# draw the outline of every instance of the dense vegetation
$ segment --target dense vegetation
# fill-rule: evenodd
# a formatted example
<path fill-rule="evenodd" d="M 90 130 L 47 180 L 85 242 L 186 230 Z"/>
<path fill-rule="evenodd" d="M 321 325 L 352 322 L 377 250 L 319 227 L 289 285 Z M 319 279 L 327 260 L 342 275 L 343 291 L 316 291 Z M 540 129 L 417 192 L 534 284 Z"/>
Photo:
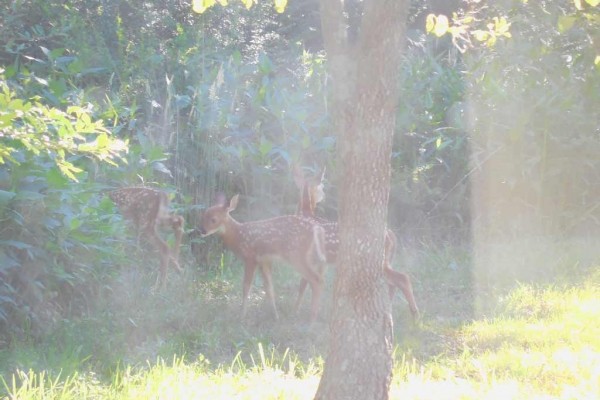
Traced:
<path fill-rule="evenodd" d="M 326 67 L 316 0 L 291 1 L 281 15 L 265 0 L 248 10 L 236 2 L 196 16 L 187 2 L 80 0 L 60 1 L 18 0 L 0 3 L 0 371 L 8 379 L 18 369 L 44 371 L 57 380 L 61 369 L 69 391 L 80 382 L 75 374 L 91 372 L 114 386 L 97 390 L 138 392 L 123 382 L 147 380 L 127 365 L 151 361 L 147 374 L 171 374 L 155 357 L 185 356 L 196 374 L 218 365 L 266 367 L 311 380 L 318 372 L 326 334 L 327 303 L 319 326 L 306 334 L 290 320 L 272 322 L 258 310 L 243 328 L 237 319 L 241 277 L 237 262 L 216 240 L 199 238 L 193 231 L 200 211 L 221 191 L 244 196 L 236 217 L 245 220 L 294 212 L 298 197 L 290 171 L 296 161 L 313 168 L 327 165 L 326 201 L 319 213 L 336 218 L 336 133 L 329 128 Z M 465 367 L 463 377 L 497 375 L 462 364 L 472 351 L 478 354 L 483 322 L 457 327 L 473 318 L 494 313 L 499 298 L 520 281 L 577 285 L 588 279 L 582 314 L 597 299 L 598 237 L 600 225 L 600 11 L 595 1 L 506 1 L 485 5 L 472 1 L 421 1 L 413 1 L 404 61 L 399 68 L 402 84 L 394 145 L 389 224 L 401 241 L 395 264 L 413 276 L 416 295 L 424 312 L 423 326 L 410 328 L 405 305 L 397 298 L 395 309 L 399 380 L 408 377 L 408 369 L 424 380 L 442 372 L 427 363 L 443 353 L 459 354 L 458 346 L 466 346 L 467 352 L 447 361 Z M 105 193 L 109 188 L 143 184 L 168 190 L 179 213 L 186 217 L 187 236 L 183 251 L 184 275 L 171 274 L 164 292 L 149 293 L 159 266 L 143 250 Z M 550 318 L 557 297 L 535 304 L 525 286 L 517 291 L 507 312 L 525 318 Z M 282 267 L 277 276 L 276 291 L 285 310 L 290 310 L 297 277 Z M 456 12 L 449 33 L 426 34 L 426 15 Z M 593 350 L 589 368 L 598 367 L 598 341 L 580 342 Z M 501 17 L 506 18 L 510 35 L 497 35 Z M 440 337 L 437 332 L 455 328 L 461 338 Z M 429 367 L 418 372 L 412 358 Z M 490 341 L 513 340 L 507 337 L 488 337 Z"/>
<path fill-rule="evenodd" d="M 590 282 L 577 288 L 556 287 L 544 289 L 522 286 L 503 299 L 494 318 L 469 323 L 457 330 L 441 330 L 442 339 L 451 343 L 443 354 L 421 360 L 398 354 L 390 397 L 401 399 L 471 399 L 494 398 L 510 399 L 537 398 L 589 399 L 598 397 L 598 353 L 600 332 L 599 295 L 598 287 Z M 17 380 L 5 382 L 6 388 L 13 398 L 24 399 L 54 398 L 63 400 L 89 398 L 137 399 L 144 398 L 171 399 L 175 398 L 196 399 L 312 399 L 317 386 L 322 362 L 304 362 L 293 352 L 264 348 L 259 342 L 248 361 L 238 355 L 230 362 L 215 368 L 204 358 L 175 357 L 151 359 L 143 366 L 118 369 L 109 379 L 100 380 L 92 374 L 70 374 L 66 376 L 51 372 L 19 371 Z M 397 353 L 407 352 L 406 346 L 397 348 Z M 583 329 L 582 335 L 572 335 Z M 415 336 L 414 340 L 423 341 Z"/>

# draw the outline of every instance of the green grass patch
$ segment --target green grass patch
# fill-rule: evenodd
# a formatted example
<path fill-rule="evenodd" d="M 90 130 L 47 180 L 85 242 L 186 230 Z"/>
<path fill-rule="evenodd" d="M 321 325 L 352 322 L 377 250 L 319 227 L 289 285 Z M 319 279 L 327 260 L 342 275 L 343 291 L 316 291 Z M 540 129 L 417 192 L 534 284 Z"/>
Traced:
<path fill-rule="evenodd" d="M 0 352 L 0 399 L 312 399 L 318 385 L 327 348 L 327 323 L 330 305 L 324 300 L 321 318 L 311 330 L 306 330 L 302 322 L 308 311 L 296 315 L 290 314 L 298 278 L 284 269 L 276 274 L 277 303 L 282 319 L 274 321 L 258 284 L 250 300 L 248 320 L 242 324 L 239 319 L 241 280 L 234 268 L 209 278 L 189 269 L 181 276 L 172 275 L 166 289 L 159 294 L 150 294 L 151 277 L 132 270 L 119 278 L 96 313 L 81 319 L 63 322 L 47 337 L 36 340 L 16 340 Z M 394 302 L 396 346 L 391 399 L 600 399 L 600 267 L 587 268 L 588 277 L 578 283 L 570 280 L 563 284 L 519 284 L 508 290 L 499 287 L 484 293 L 490 297 L 485 315 L 475 314 L 473 304 L 480 295 L 467 278 L 469 267 L 463 253 L 448 250 L 437 258 L 429 255 L 421 259 L 423 276 L 416 270 L 410 271 L 415 278 L 416 294 L 425 316 L 419 324 L 411 324 L 406 304 L 399 295 Z M 442 265 L 435 275 L 434 264 Z M 422 282 L 431 277 L 429 287 Z"/>
<path fill-rule="evenodd" d="M 238 354 L 229 366 L 222 366 L 212 369 L 209 362 L 201 357 L 194 361 L 187 361 L 182 358 L 174 357 L 171 362 L 159 359 L 142 367 L 128 367 L 115 371 L 110 381 L 100 382 L 92 372 L 84 375 L 75 374 L 63 378 L 60 374 L 53 376 L 45 372 L 19 371 L 13 375 L 11 381 L 2 380 L 9 399 L 56 399 L 65 400 L 109 398 L 114 399 L 298 399 L 311 399 L 318 385 L 320 368 L 312 364 L 304 365 L 288 352 L 279 358 L 274 352 L 266 354 L 262 346 L 258 346 L 258 351 L 250 358 L 254 361 L 247 365 Z"/>
<path fill-rule="evenodd" d="M 587 399 L 600 398 L 600 288 L 598 281 L 592 280 L 579 287 L 538 287 L 523 285 L 511 292 L 501 301 L 497 317 L 474 321 L 449 332 L 447 352 L 421 364 L 403 359 L 397 368 L 392 393 L 399 398 L 422 399 L 479 399 L 484 398 L 513 399 L 533 398 L 546 399 Z"/>

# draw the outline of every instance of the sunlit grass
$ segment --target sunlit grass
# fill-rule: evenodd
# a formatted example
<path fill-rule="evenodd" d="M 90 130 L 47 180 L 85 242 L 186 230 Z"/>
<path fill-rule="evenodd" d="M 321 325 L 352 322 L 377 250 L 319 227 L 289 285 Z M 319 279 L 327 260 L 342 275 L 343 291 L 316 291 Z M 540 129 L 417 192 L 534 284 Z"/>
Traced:
<path fill-rule="evenodd" d="M 9 399 L 57 399 L 64 400 L 110 398 L 115 399 L 233 399 L 309 399 L 313 397 L 319 381 L 318 369 L 314 364 L 303 365 L 287 352 L 281 357 L 277 357 L 275 353 L 265 354 L 263 347 L 259 345 L 257 354 L 250 357 L 255 361 L 250 365 L 246 365 L 238 355 L 229 366 L 220 366 L 212 370 L 207 360 L 186 361 L 176 357 L 170 362 L 160 359 L 143 367 L 138 368 L 128 367 L 115 373 L 111 382 L 101 384 L 92 373 L 82 376 L 77 374 L 64 378 L 59 374 L 53 377 L 44 372 L 37 373 L 33 371 L 26 372 L 20 371 L 13 375 L 10 381 L 3 381 Z"/>
<path fill-rule="evenodd" d="M 167 365 L 161 360 L 146 371 L 136 375 L 128 373 L 123 376 L 124 388 L 117 398 L 124 399 L 144 399 L 149 398 L 168 399 L 310 399 L 314 394 L 318 380 L 317 374 L 296 375 L 293 367 L 289 369 L 281 365 L 269 366 L 268 364 L 241 369 L 236 367 L 228 368 L 221 367 L 213 371 L 209 371 L 195 363 L 175 362 L 171 365 Z"/>
<path fill-rule="evenodd" d="M 548 287 L 539 289 L 524 285 L 510 293 L 503 301 L 497 317 L 473 322 L 453 332 L 456 350 L 418 366 L 404 360 L 396 370 L 395 384 L 392 391 L 397 398 L 428 399 L 589 399 L 600 398 L 600 285 L 593 281 L 583 287 L 573 288 Z"/>
<path fill-rule="evenodd" d="M 437 346 L 442 350 L 428 356 L 414 355 L 404 344 L 397 347 L 391 398 L 406 399 L 600 399 L 600 285 L 595 274 L 584 284 L 574 287 L 522 285 L 509 293 L 497 303 L 496 314 L 455 327 L 441 326 L 434 320 L 424 321 L 424 326 L 409 333 L 408 342 L 425 341 L 426 334 L 437 335 L 443 344 Z M 279 352 L 275 346 L 266 347 L 258 340 L 251 351 L 241 350 L 230 362 L 213 365 L 201 355 L 193 357 L 158 358 L 142 364 L 120 366 L 102 377 L 89 368 L 68 375 L 50 371 L 18 371 L 3 378 L 0 388 L 6 399 L 233 399 L 312 399 L 316 390 L 322 369 L 322 359 L 303 360 L 291 351 Z"/>

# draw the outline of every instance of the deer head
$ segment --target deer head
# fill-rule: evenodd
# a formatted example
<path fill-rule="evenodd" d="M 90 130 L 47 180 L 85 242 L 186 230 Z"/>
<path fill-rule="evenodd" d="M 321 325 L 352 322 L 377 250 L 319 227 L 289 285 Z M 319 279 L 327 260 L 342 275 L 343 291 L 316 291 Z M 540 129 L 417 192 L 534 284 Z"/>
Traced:
<path fill-rule="evenodd" d="M 217 233 L 224 234 L 225 232 L 227 222 L 229 218 L 231 218 L 229 214 L 236 209 L 240 195 L 235 194 L 228 203 L 224 197 L 219 197 L 216 204 L 212 207 L 206 210 L 202 217 L 200 230 L 203 237 L 205 237 Z"/>
<path fill-rule="evenodd" d="M 298 189 L 300 190 L 300 200 L 297 212 L 299 215 L 310 216 L 315 216 L 316 205 L 320 202 L 324 200 L 325 196 L 324 191 L 324 182 L 325 167 L 315 175 L 309 178 L 305 178 L 304 171 L 296 164 L 293 169 L 294 180 Z"/>

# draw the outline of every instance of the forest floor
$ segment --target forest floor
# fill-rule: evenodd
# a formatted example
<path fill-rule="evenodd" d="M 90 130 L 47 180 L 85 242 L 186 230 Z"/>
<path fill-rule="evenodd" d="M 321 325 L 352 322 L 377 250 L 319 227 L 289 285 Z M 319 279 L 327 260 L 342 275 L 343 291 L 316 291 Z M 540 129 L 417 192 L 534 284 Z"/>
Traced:
<path fill-rule="evenodd" d="M 327 271 L 327 288 L 319 320 L 307 329 L 309 290 L 306 294 L 300 315 L 291 313 L 298 283 L 296 274 L 284 266 L 276 270 L 275 290 L 281 318 L 275 321 L 265 299 L 259 278 L 253 288 L 246 320 L 240 321 L 241 266 L 227 253 L 216 260 L 217 267 L 199 266 L 189 260 L 184 274 L 171 273 L 165 289 L 152 294 L 153 273 L 148 266 L 122 267 L 112 283 L 101 289 L 83 316 L 57 322 L 52 333 L 41 338 L 19 338 L 0 351 L 0 399 L 312 399 L 316 390 L 327 351 L 333 270 Z M 413 322 L 404 299 L 398 294 L 393 303 L 395 346 L 391 399 L 600 399 L 600 260 L 591 242 L 548 243 L 545 239 L 473 248 L 422 246 L 418 252 L 404 247 L 399 258 L 411 277 L 422 314 L 420 321 Z"/>

